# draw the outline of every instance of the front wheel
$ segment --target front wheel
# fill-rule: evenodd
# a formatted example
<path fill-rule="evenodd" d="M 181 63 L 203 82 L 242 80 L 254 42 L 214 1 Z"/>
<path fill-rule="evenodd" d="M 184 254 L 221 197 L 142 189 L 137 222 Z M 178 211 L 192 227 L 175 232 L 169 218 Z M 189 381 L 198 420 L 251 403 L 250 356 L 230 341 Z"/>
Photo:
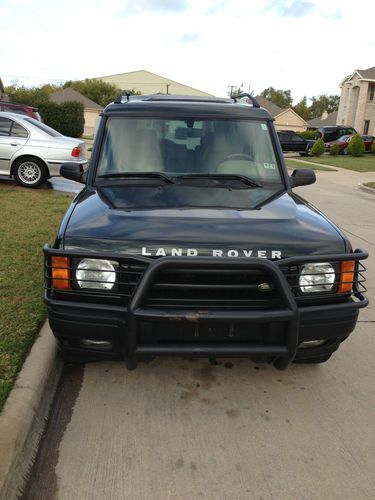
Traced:
<path fill-rule="evenodd" d="M 17 183 L 23 187 L 36 188 L 45 182 L 47 178 L 47 173 L 46 168 L 43 162 L 36 158 L 24 158 L 17 161 L 14 170 L 14 176 Z"/>

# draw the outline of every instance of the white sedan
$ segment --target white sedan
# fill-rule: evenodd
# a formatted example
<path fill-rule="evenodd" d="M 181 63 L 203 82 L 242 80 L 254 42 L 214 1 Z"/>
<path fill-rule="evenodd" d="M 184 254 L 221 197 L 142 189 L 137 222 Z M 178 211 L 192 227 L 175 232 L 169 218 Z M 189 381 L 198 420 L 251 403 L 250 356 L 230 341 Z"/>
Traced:
<path fill-rule="evenodd" d="M 84 140 L 64 136 L 55 130 L 40 122 L 28 116 L 7 112 L 0 112 L 0 174 L 13 176 L 20 185 L 33 188 L 40 186 L 48 177 L 59 175 L 61 165 L 65 162 L 76 162 L 84 166 L 87 162 Z"/>

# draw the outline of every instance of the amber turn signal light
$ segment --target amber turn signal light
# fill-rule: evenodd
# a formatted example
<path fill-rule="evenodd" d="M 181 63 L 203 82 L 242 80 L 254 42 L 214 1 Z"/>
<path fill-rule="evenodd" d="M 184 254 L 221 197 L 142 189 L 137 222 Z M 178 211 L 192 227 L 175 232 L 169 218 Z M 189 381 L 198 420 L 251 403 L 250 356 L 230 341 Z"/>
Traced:
<path fill-rule="evenodd" d="M 67 257 L 51 256 L 52 276 L 52 284 L 53 288 L 58 289 L 71 289 L 70 280 L 70 259 Z"/>
<path fill-rule="evenodd" d="M 340 282 L 337 293 L 347 293 L 351 291 L 353 287 L 354 275 L 355 265 L 355 261 L 342 261 L 340 268 Z"/>

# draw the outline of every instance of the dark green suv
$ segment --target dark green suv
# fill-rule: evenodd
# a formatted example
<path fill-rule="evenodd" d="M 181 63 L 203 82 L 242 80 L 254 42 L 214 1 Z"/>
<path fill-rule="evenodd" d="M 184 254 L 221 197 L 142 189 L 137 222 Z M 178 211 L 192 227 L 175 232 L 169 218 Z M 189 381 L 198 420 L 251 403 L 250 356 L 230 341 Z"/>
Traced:
<path fill-rule="evenodd" d="M 71 162 L 62 166 L 61 175 L 85 184 L 65 215 L 53 247 L 45 247 L 45 295 L 51 328 L 58 341 L 60 351 L 67 360 L 104 359 L 123 359 L 131 369 L 141 360 L 161 356 L 206 357 L 244 357 L 273 364 L 281 370 L 292 361 L 315 363 L 327 360 L 354 329 L 360 309 L 369 303 L 364 295 L 364 268 L 361 261 L 367 257 L 366 251 L 353 250 L 346 236 L 330 221 L 293 191 L 294 187 L 314 183 L 315 175 L 312 170 L 298 169 L 289 177 L 271 115 L 248 95 L 249 103 L 239 99 L 202 98 L 164 95 L 136 96 L 123 95 L 102 112 L 88 171 Z"/>

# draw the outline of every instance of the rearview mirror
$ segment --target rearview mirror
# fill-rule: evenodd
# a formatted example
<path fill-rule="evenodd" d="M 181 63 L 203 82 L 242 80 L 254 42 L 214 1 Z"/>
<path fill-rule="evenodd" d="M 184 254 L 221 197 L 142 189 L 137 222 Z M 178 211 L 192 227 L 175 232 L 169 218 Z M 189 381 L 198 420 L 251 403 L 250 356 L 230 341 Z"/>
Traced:
<path fill-rule="evenodd" d="M 312 184 L 316 182 L 316 177 L 315 173 L 312 169 L 308 169 L 303 168 L 299 169 L 295 169 L 292 173 L 290 177 L 291 188 L 292 187 L 294 187 L 308 185 Z"/>
<path fill-rule="evenodd" d="M 75 182 L 85 183 L 86 179 L 85 171 L 83 165 L 78 163 L 72 162 L 67 162 L 63 164 L 62 165 L 60 169 L 60 174 L 61 176 L 70 180 L 77 181 Z"/>

